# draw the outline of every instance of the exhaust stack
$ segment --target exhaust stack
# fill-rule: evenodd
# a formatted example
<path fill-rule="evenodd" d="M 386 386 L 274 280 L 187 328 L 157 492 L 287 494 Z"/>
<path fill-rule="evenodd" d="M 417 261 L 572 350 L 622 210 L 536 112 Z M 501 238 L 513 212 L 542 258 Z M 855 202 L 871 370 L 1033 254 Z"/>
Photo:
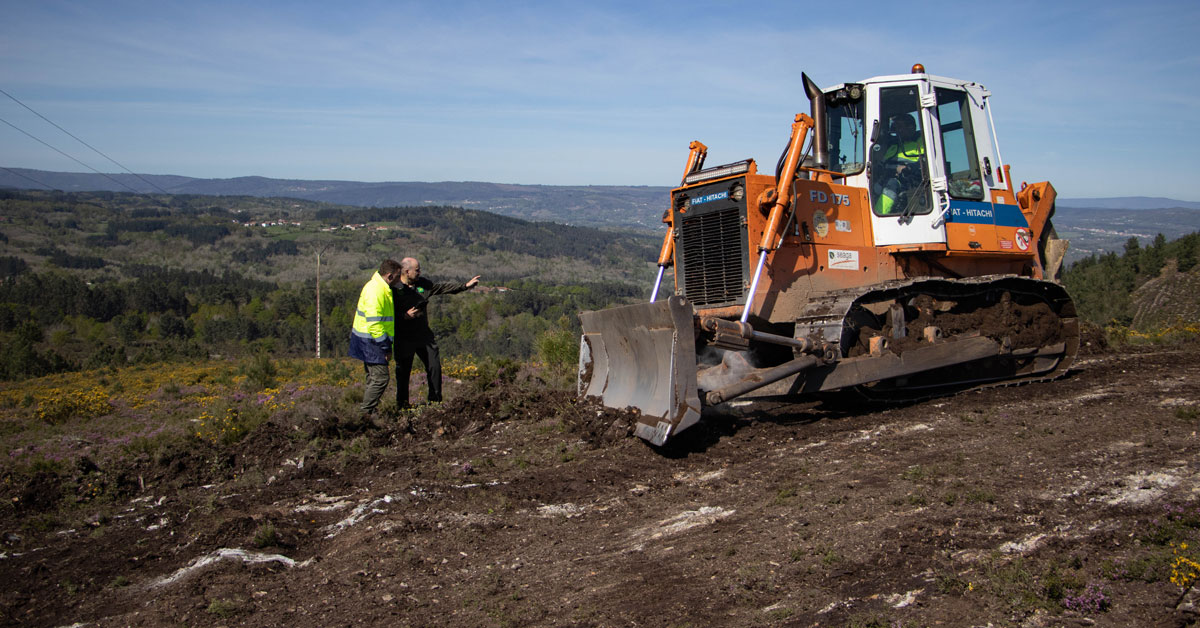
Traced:
<path fill-rule="evenodd" d="M 810 114 L 814 122 L 813 155 L 815 168 L 828 169 L 830 163 L 827 142 L 827 116 L 824 95 L 820 88 L 803 72 L 802 79 L 805 91 L 810 101 Z"/>

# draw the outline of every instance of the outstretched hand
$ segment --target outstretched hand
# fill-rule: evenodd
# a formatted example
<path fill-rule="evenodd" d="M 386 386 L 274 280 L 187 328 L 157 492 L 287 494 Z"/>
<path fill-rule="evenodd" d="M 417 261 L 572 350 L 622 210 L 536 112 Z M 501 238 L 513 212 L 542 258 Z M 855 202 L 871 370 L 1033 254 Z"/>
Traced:
<path fill-rule="evenodd" d="M 471 279 L 466 282 L 465 285 L 468 289 L 475 287 L 479 282 L 481 276 L 477 275 Z"/>

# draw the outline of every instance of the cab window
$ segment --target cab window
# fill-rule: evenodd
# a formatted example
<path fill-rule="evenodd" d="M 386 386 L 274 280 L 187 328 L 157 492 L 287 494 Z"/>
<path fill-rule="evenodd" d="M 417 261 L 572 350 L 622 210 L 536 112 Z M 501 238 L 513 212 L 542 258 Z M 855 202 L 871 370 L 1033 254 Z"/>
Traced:
<path fill-rule="evenodd" d="M 930 192 L 929 173 L 918 89 L 916 85 L 908 85 L 880 89 L 878 131 L 873 131 L 874 140 L 870 149 L 870 175 L 872 209 L 876 215 L 903 217 L 930 213 L 932 209 L 932 197 Z"/>
<path fill-rule="evenodd" d="M 937 87 L 935 91 L 938 104 L 936 111 L 939 123 L 945 161 L 944 165 L 947 178 L 949 194 L 955 198 L 974 200 L 982 200 L 984 195 L 974 134 L 970 113 L 970 101 L 965 92 Z"/>
<path fill-rule="evenodd" d="M 848 175 L 856 174 L 863 171 L 866 165 L 865 152 L 866 148 L 862 99 L 840 101 L 831 98 L 827 103 L 827 131 L 830 159 L 829 170 Z"/>

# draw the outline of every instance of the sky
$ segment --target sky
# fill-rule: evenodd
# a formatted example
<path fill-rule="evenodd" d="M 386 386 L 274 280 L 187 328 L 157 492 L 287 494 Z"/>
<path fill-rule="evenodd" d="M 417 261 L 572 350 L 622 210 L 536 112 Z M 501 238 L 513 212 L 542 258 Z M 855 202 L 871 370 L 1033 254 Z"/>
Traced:
<path fill-rule="evenodd" d="M 990 89 L 1000 149 L 1016 181 L 1051 181 L 1063 197 L 1161 196 L 1200 202 L 1200 2 L 1023 2 L 801 2 L 539 1 L 235 2 L 0 0 L 0 90 L 0 154 L 0 167 L 89 172 L 45 143 L 104 173 L 124 171 L 28 110 L 32 109 L 133 172 L 208 178 L 254 177 L 370 181 L 467 181 L 561 185 L 677 185 L 692 141 L 709 146 L 708 165 L 754 157 L 769 172 L 787 140 L 794 114 L 808 111 L 801 71 L 823 87 L 907 71 L 918 62 L 931 74 L 975 81 Z"/>

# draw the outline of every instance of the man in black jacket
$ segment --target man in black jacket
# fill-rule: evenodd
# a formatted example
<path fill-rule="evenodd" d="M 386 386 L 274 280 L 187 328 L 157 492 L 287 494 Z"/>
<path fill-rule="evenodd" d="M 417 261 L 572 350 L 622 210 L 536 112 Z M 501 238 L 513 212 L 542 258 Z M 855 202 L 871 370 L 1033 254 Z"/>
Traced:
<path fill-rule="evenodd" d="M 440 294 L 453 294 L 469 290 L 479 283 L 480 276 L 476 276 L 465 283 L 451 282 L 434 283 L 421 276 L 420 263 L 414 258 L 409 257 L 401 260 L 400 279 L 393 287 L 393 300 L 397 315 L 394 354 L 396 362 L 397 396 L 397 407 L 402 408 L 409 406 L 409 378 L 414 356 L 419 357 L 425 366 L 428 385 L 428 402 L 442 401 L 440 356 L 435 336 L 429 326 L 427 314 L 428 298 Z"/>

